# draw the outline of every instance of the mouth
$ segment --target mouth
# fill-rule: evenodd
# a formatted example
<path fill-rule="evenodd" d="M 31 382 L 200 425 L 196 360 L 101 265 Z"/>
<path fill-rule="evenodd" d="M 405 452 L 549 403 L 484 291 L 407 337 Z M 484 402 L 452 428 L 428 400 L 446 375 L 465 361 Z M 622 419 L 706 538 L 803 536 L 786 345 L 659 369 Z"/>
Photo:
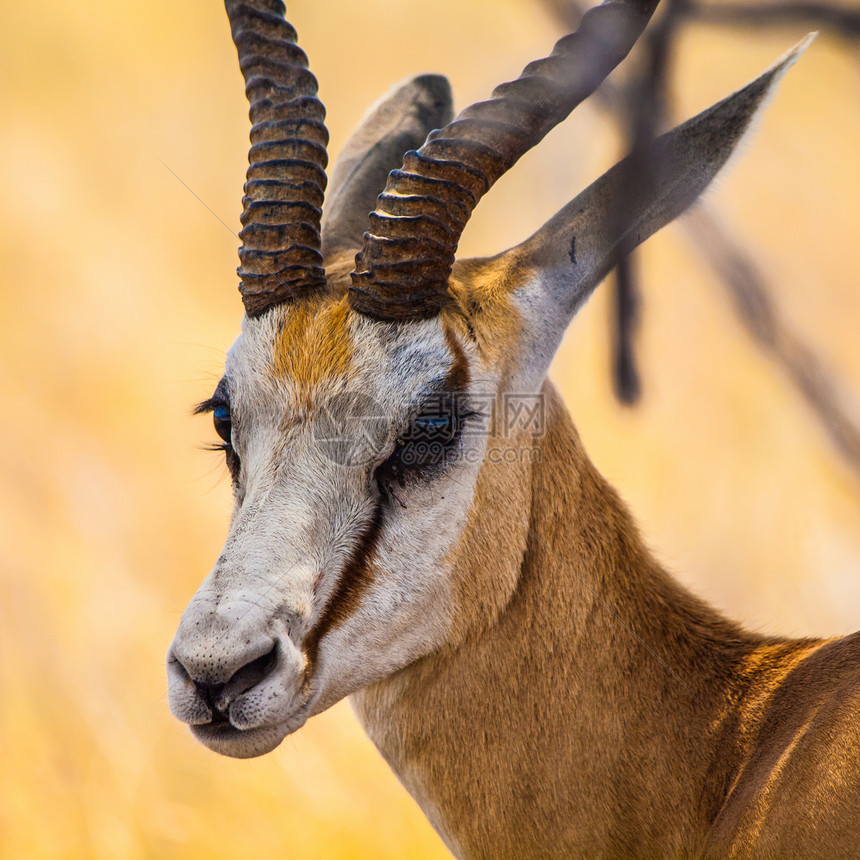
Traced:
<path fill-rule="evenodd" d="M 301 728 L 307 720 L 308 708 L 304 707 L 289 719 L 277 724 L 244 729 L 239 729 L 226 720 L 217 720 L 207 723 L 190 726 L 191 732 L 198 741 L 211 750 L 224 756 L 241 759 L 251 758 L 265 755 L 278 747 L 285 737 Z"/>

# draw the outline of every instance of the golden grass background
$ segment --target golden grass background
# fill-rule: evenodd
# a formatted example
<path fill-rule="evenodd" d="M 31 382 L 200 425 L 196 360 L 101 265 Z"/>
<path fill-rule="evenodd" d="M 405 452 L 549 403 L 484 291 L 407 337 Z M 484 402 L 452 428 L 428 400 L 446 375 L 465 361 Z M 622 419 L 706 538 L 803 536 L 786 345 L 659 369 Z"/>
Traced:
<path fill-rule="evenodd" d="M 223 9 L 219 0 L 46 1 L 38 4 L 4 4 L 0 33 L 0 169 L 3 281 L 0 303 L 0 857 L 185 858 L 443 858 L 447 853 L 341 702 L 263 759 L 236 763 L 206 751 L 168 714 L 162 659 L 184 606 L 218 554 L 227 525 L 230 492 L 217 456 L 198 449 L 213 437 L 208 420 L 188 417 L 191 404 L 209 395 L 242 310 L 236 291 L 236 231 L 247 144 L 246 103 Z M 552 369 L 594 460 L 628 500 L 659 557 L 695 590 L 752 627 L 791 634 L 844 633 L 860 627 L 860 480 L 846 468 L 793 390 L 740 330 L 724 293 L 675 226 L 650 241 L 643 254 L 646 312 L 640 349 L 647 393 L 639 410 L 623 411 L 609 395 L 606 294 L 601 291 L 575 321 Z M 859 64 L 838 42 L 822 37 L 789 75 L 749 147 L 709 197 L 736 234 L 755 247 L 788 322 L 808 340 L 858 401 L 860 394 L 860 215 Z M 531 0 L 294 1 L 289 10 L 321 83 L 335 155 L 367 106 L 396 81 L 420 71 L 441 71 L 451 76 L 460 108 L 547 51 L 560 33 L 541 5 Z M 479 208 L 462 242 L 463 253 L 490 253 L 523 238 L 615 159 L 620 144 L 602 116 L 585 107 L 501 181 Z M 804 34 L 800 28 L 748 35 L 694 28 L 681 40 L 673 95 L 677 119 L 688 116 L 747 81 Z M 227 224 L 220 223 L 171 171 Z"/>

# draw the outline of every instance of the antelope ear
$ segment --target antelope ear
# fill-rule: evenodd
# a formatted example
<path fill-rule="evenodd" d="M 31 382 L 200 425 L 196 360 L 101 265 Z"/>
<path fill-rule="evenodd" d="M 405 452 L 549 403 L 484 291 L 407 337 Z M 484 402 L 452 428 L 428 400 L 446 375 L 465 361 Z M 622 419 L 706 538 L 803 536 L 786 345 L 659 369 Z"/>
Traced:
<path fill-rule="evenodd" d="M 687 209 L 700 195 L 729 158 L 780 79 L 816 35 L 810 35 L 754 81 L 692 119 L 656 139 L 643 158 L 631 156 L 616 165 L 587 188 L 526 241 L 496 257 L 482 261 L 465 261 L 476 281 L 491 285 L 492 291 L 505 290 L 524 317 L 523 348 L 539 364 L 548 364 L 569 322 L 622 254 L 626 254 Z"/>
<path fill-rule="evenodd" d="M 444 126 L 452 119 L 453 108 L 450 84 L 444 76 L 427 74 L 416 77 L 398 86 L 372 107 L 337 159 L 327 193 L 322 224 L 322 250 L 326 261 L 339 254 L 354 253 L 362 246 L 364 233 L 368 226 L 368 215 L 375 208 L 377 197 L 383 190 L 389 172 L 400 167 L 405 153 L 422 145 L 430 131 Z"/>

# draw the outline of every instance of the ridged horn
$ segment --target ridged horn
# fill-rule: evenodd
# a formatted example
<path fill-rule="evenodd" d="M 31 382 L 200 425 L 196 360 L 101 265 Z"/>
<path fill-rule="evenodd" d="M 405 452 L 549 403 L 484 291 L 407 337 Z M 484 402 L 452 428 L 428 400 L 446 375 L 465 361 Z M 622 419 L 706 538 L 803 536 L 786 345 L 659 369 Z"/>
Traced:
<path fill-rule="evenodd" d="M 390 321 L 425 318 L 436 315 L 448 300 L 448 282 L 460 236 L 477 202 L 503 173 L 591 94 L 629 52 L 653 14 L 659 0 L 610 0 L 586 12 L 577 31 L 558 41 L 549 57 L 530 63 L 517 80 L 497 86 L 490 100 L 472 105 L 445 127 L 431 133 L 419 150 L 406 153 L 401 169 L 392 171 L 374 211 L 351 277 L 350 300 L 354 310 L 376 319 Z"/>
<path fill-rule="evenodd" d="M 361 246 L 369 212 L 375 208 L 377 196 L 385 184 L 389 173 L 400 165 L 405 152 L 421 146 L 430 131 L 442 127 L 453 119 L 453 101 L 449 82 L 443 76 L 424 74 L 403 83 L 378 102 L 371 110 L 345 145 L 334 166 L 328 188 L 322 223 L 322 247 L 324 259 L 347 251 L 352 257 Z"/>
<path fill-rule="evenodd" d="M 326 282 L 320 249 L 320 223 L 326 178 L 328 132 L 324 123 L 325 109 L 317 97 L 318 83 L 308 68 L 307 55 L 296 45 L 296 31 L 286 20 L 283 0 L 224 0 L 245 83 L 252 125 L 248 169 L 244 188 L 239 275 L 241 279 L 240 290 L 247 315 L 257 317 L 271 307 L 323 288 Z"/>

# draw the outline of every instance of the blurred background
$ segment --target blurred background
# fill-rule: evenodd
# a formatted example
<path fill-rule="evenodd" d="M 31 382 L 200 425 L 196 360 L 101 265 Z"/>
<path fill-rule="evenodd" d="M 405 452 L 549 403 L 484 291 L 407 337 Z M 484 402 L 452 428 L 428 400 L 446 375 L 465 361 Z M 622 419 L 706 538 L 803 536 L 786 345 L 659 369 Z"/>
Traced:
<path fill-rule="evenodd" d="M 209 395 L 240 321 L 235 238 L 247 152 L 247 105 L 224 10 L 218 0 L 4 3 L 0 31 L 0 237 L 4 274 L 0 297 L 0 806 L 0 857 L 177 858 L 444 858 L 446 850 L 359 728 L 347 702 L 337 705 L 261 760 L 232 761 L 205 751 L 168 712 L 163 658 L 184 607 L 217 556 L 229 522 L 229 488 L 221 456 L 200 450 L 215 439 L 208 417 L 191 418 L 190 406 Z M 748 335 L 725 286 L 678 223 L 649 241 L 637 262 L 644 307 L 636 347 L 644 392 L 635 410 L 618 404 L 610 382 L 610 291 L 602 288 L 574 323 L 551 369 L 594 461 L 630 504 L 654 552 L 682 581 L 730 615 L 761 631 L 797 635 L 846 633 L 860 627 L 860 473 L 786 369 Z M 848 424 L 860 422 L 860 162 L 859 45 L 824 33 L 787 77 L 746 150 L 708 195 L 707 209 L 753 257 L 785 328 L 817 358 Z M 293 1 L 288 7 L 327 104 L 334 157 L 369 105 L 398 80 L 426 70 L 449 74 L 460 109 L 547 52 L 561 32 L 559 5 L 533 0 L 363 0 Z M 625 146 L 611 118 L 586 105 L 500 181 L 476 211 L 461 244 L 462 255 L 493 253 L 524 238 L 620 156 Z M 668 92 L 670 120 L 686 119 L 755 76 L 811 29 L 803 24 L 750 30 L 690 22 L 676 40 Z"/>

